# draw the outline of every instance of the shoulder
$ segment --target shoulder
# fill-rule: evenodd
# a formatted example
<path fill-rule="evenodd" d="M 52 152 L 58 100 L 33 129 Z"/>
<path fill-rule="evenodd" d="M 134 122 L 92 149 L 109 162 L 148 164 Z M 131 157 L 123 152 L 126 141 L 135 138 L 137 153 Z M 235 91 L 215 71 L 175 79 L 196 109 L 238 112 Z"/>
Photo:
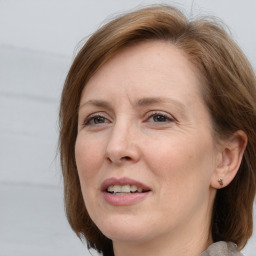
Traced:
<path fill-rule="evenodd" d="M 200 256 L 243 256 L 243 254 L 242 253 L 238 251 L 236 244 L 229 242 L 219 241 L 221 242 L 217 242 L 210 245 L 207 250 L 203 252 Z"/>

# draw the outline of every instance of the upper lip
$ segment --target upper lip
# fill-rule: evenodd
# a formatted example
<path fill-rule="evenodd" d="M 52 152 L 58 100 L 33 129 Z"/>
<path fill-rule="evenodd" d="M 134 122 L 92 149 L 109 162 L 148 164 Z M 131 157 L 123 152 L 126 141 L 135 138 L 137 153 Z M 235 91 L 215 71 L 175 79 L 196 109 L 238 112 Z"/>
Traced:
<path fill-rule="evenodd" d="M 127 177 L 118 178 L 112 177 L 103 181 L 103 183 L 101 185 L 101 191 L 106 191 L 109 186 L 120 185 L 120 186 L 127 185 L 134 185 L 140 188 L 144 191 L 149 191 L 151 190 L 150 187 L 140 182 Z"/>

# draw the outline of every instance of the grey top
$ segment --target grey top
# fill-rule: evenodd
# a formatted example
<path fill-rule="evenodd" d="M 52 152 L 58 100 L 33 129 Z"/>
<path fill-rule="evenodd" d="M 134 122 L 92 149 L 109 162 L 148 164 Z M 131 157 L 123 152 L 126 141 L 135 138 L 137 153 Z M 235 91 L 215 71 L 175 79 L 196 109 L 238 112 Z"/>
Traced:
<path fill-rule="evenodd" d="M 207 250 L 200 254 L 200 256 L 243 256 L 243 254 L 238 251 L 236 244 L 235 244 L 231 242 L 227 242 L 219 241 L 221 242 L 217 242 L 210 245 Z"/>

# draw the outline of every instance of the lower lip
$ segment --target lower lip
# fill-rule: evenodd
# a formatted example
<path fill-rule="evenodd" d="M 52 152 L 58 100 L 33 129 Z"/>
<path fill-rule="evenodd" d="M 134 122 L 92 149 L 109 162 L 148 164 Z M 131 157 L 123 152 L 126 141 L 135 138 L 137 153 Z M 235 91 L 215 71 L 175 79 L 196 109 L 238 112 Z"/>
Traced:
<path fill-rule="evenodd" d="M 133 193 L 125 195 L 117 195 L 106 192 L 103 192 L 103 196 L 107 203 L 108 203 L 115 206 L 125 206 L 132 205 L 144 199 L 148 196 L 150 192 L 138 193 Z"/>

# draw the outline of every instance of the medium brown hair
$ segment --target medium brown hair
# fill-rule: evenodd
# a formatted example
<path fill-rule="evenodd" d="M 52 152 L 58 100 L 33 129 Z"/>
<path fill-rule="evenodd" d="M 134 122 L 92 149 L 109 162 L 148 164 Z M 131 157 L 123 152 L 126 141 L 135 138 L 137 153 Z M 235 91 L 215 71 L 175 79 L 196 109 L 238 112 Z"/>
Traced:
<path fill-rule="evenodd" d="M 129 44 L 147 40 L 162 40 L 170 42 L 184 52 L 197 69 L 201 78 L 203 97 L 212 119 L 215 132 L 219 137 L 228 136 L 238 130 L 242 130 L 248 135 L 248 142 L 239 171 L 230 185 L 217 191 L 212 218 L 211 232 L 214 241 L 231 241 L 236 243 L 239 249 L 243 248 L 252 233 L 253 223 L 253 203 L 256 191 L 256 88 L 255 75 L 250 64 L 242 52 L 220 23 L 208 18 L 202 18 L 190 21 L 176 8 L 161 5 L 141 9 L 124 15 L 115 19 L 102 27 L 91 36 L 77 55 L 67 76 L 62 94 L 60 110 L 60 156 L 64 181 L 64 189 L 66 212 L 71 227 L 80 238 L 85 238 L 89 248 L 93 248 L 105 255 L 113 255 L 112 241 L 103 235 L 89 217 L 84 203 L 77 171 L 74 150 L 77 135 L 78 109 L 82 91 L 88 81 L 106 61 Z"/>

